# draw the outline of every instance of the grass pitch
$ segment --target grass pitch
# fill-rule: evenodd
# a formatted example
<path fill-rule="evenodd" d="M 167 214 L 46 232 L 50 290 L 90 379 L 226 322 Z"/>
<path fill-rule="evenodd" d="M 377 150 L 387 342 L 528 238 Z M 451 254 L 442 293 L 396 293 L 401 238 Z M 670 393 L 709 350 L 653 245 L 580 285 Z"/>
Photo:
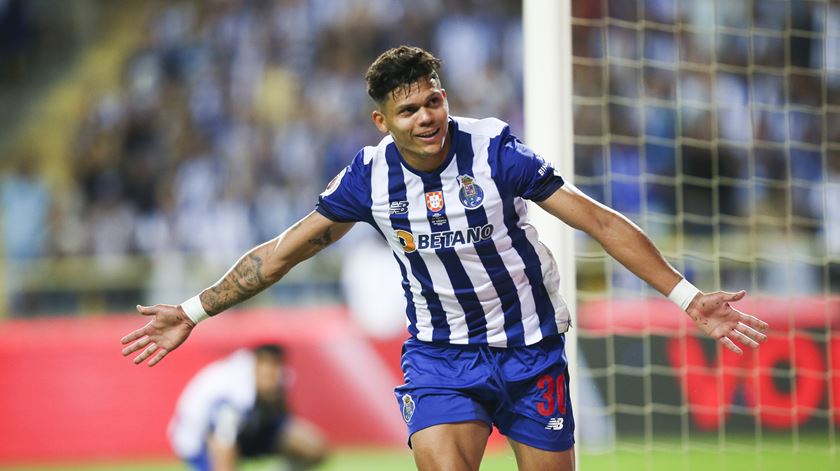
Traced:
<path fill-rule="evenodd" d="M 583 453 L 579 456 L 579 471 L 586 471 L 777 471 L 796 469 L 820 471 L 840 469 L 840 451 L 837 446 L 828 443 L 825 436 L 799 437 L 795 445 L 789 438 L 765 437 L 759 446 L 747 439 L 733 439 L 721 444 L 701 440 L 687 444 L 657 442 L 650 447 L 640 443 L 621 442 L 615 451 L 601 454 Z M 415 471 L 410 451 L 401 449 L 340 449 L 317 471 Z M 0 466 L 0 470 L 9 471 L 187 471 L 187 467 L 173 459 L 167 461 L 70 463 L 23 466 Z M 516 470 L 515 458 L 510 450 L 503 446 L 486 454 L 481 467 L 481 471 L 503 471 Z M 276 460 L 263 460 L 249 463 L 240 469 L 244 471 L 283 471 Z"/>

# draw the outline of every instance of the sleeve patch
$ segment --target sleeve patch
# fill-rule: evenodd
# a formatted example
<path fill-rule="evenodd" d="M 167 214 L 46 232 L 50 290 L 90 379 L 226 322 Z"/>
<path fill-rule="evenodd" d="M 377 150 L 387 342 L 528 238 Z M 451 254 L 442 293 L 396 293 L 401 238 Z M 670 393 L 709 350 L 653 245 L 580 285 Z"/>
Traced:
<path fill-rule="evenodd" d="M 336 191 L 340 185 L 343 178 L 347 171 L 347 166 L 342 171 L 337 174 L 328 184 L 326 188 L 320 195 L 321 197 L 325 197 L 330 195 Z"/>

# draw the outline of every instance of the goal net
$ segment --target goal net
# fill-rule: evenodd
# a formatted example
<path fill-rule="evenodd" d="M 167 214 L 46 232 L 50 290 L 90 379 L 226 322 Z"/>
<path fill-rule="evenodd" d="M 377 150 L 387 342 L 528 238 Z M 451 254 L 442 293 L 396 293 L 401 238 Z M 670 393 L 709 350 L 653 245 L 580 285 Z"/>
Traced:
<path fill-rule="evenodd" d="M 678 309 L 607 256 L 595 242 L 580 233 L 575 240 L 578 315 L 579 383 L 578 419 L 581 449 L 638 455 L 640 462 L 654 468 L 660 456 L 674 455 L 676 469 L 733 469 L 739 455 L 757 469 L 771 469 L 777 456 L 805 466 L 836 470 L 840 416 L 840 336 L 834 332 L 840 325 L 840 152 L 840 3 L 826 1 L 746 0 L 580 0 L 571 3 L 575 184 L 588 194 L 618 210 L 644 229 L 668 258 L 692 282 L 705 291 L 746 289 L 748 297 L 736 306 L 768 321 L 772 329 L 768 343 L 739 357 L 701 335 Z M 699 468 L 696 453 L 710 458 Z"/>

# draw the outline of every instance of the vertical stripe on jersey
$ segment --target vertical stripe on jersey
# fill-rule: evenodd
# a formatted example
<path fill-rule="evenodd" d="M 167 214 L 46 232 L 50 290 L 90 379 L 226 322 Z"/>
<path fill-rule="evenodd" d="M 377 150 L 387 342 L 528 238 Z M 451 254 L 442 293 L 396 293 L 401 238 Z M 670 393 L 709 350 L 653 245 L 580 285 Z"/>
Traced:
<path fill-rule="evenodd" d="M 485 315 L 472 283 L 454 247 L 445 247 L 439 249 L 435 249 L 435 253 L 442 263 L 444 267 L 452 286 L 452 291 L 464 313 L 467 329 L 467 338 L 469 343 L 487 344 L 487 332 Z M 433 212 L 426 204 L 427 217 L 432 233 L 450 231 L 450 225 L 445 215 L 447 211 L 447 206 L 454 209 L 456 201 L 448 201 L 444 200 L 444 207 L 442 212 Z M 443 189 L 440 174 L 427 174 L 422 177 L 424 195 L 430 192 L 439 191 L 443 194 Z M 471 222 L 470 227 L 475 227 Z M 434 214 L 438 214 L 437 219 Z"/>
<path fill-rule="evenodd" d="M 406 314 L 408 321 L 408 332 L 412 337 L 416 337 L 419 332 L 417 325 L 417 319 L 416 310 L 411 289 L 410 282 L 408 281 L 407 272 L 405 265 L 396 254 L 392 252 L 393 255 L 399 267 L 402 278 L 401 284 L 403 288 L 407 304 L 406 305 Z"/>
<path fill-rule="evenodd" d="M 515 207 L 516 195 L 510 193 L 510 187 L 502 182 L 498 167 L 501 163 L 502 157 L 489 155 L 500 151 L 502 144 L 501 140 L 507 133 L 503 133 L 491 140 L 488 150 L 488 156 L 494 180 L 502 198 L 504 219 L 513 247 L 522 259 L 525 265 L 524 270 L 531 286 L 540 327 L 543 337 L 558 333 L 555 318 L 555 310 L 543 279 L 541 262 L 535 247 L 528 241 L 526 232 L 516 224 L 520 218 Z"/>
<path fill-rule="evenodd" d="M 549 249 L 539 242 L 539 238 L 536 230 L 532 225 L 529 224 L 522 227 L 525 233 L 525 237 L 530 241 L 531 245 L 537 248 L 537 252 L 544 274 L 543 281 L 555 310 L 554 320 L 559 332 L 565 332 L 569 326 L 569 318 L 568 307 L 560 292 L 560 283 L 559 272 L 555 261 L 552 254 Z M 518 213 L 523 214 L 527 211 L 527 202 L 519 197 L 514 204 Z"/>
<path fill-rule="evenodd" d="M 504 330 L 508 345 L 524 345 L 524 330 L 522 320 L 522 311 L 518 293 L 515 284 L 508 271 L 492 239 L 488 239 L 474 244 L 475 249 L 494 287 L 502 306 L 504 314 Z M 456 154 L 459 175 L 469 175 L 474 178 L 473 168 L 474 152 L 470 136 L 465 133 L 457 139 L 458 148 Z M 470 227 L 484 226 L 489 222 L 483 206 L 466 211 L 467 220 Z"/>
<path fill-rule="evenodd" d="M 450 329 L 440 300 L 434 288 L 429 271 L 419 252 L 413 251 L 404 254 L 410 265 L 412 275 L 420 284 L 421 294 L 425 299 L 431 315 L 431 321 L 433 329 L 431 341 L 436 342 L 449 342 Z M 407 195 L 402 166 L 395 144 L 391 143 L 387 145 L 385 156 L 388 168 L 388 183 L 389 203 L 407 200 Z M 410 222 L 407 214 L 390 214 L 391 227 L 395 230 L 402 230 L 412 234 Z M 408 290 L 407 298 L 410 294 L 410 287 L 407 282 L 407 272 L 403 271 L 404 289 Z"/>
<path fill-rule="evenodd" d="M 411 336 L 416 337 L 419 332 L 417 324 L 417 315 L 410 284 L 408 280 L 406 266 L 392 249 L 392 255 L 399 267 L 402 278 L 401 283 L 406 301 L 406 315 L 408 322 L 407 329 Z M 367 195 L 367 202 L 369 210 L 371 227 L 387 241 L 391 234 L 386 235 L 377 223 L 372 211 L 374 195 L 378 195 L 387 196 L 387 189 L 384 185 L 380 186 L 378 181 L 373 179 L 374 169 L 372 164 L 371 166 L 368 183 L 370 190 Z"/>

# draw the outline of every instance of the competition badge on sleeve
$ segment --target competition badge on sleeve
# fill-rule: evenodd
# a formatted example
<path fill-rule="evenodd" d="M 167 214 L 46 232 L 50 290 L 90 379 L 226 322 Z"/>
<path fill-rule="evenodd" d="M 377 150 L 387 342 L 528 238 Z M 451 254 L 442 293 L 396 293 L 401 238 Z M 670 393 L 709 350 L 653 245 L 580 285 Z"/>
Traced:
<path fill-rule="evenodd" d="M 342 171 L 333 178 L 328 184 L 326 188 L 321 194 L 322 198 L 328 196 L 334 192 L 339 186 L 343 177 L 347 171 L 347 166 Z"/>
<path fill-rule="evenodd" d="M 474 178 L 468 175 L 462 175 L 457 177 L 460 187 L 459 198 L 463 206 L 468 209 L 474 209 L 480 207 L 484 200 L 484 195 L 483 190 L 476 182 Z"/>
<path fill-rule="evenodd" d="M 409 394 L 405 394 L 402 398 L 403 403 L 402 412 L 403 418 L 406 423 L 410 422 L 413 416 L 416 407 L 414 402 L 412 398 Z"/>

